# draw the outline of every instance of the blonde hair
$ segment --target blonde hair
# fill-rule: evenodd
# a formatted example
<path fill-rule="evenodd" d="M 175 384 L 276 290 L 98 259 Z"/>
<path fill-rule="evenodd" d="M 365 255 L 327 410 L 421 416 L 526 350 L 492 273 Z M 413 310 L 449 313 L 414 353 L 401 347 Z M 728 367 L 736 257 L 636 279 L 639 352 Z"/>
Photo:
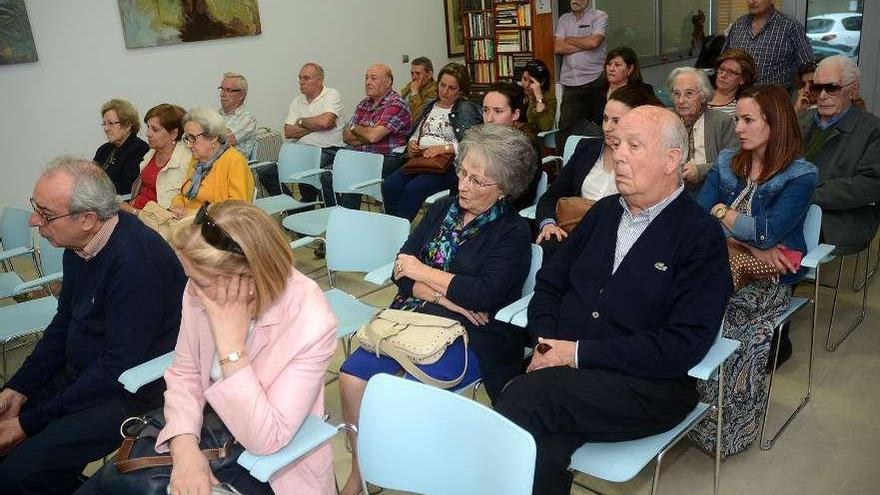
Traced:
<path fill-rule="evenodd" d="M 293 255 L 286 237 L 279 227 L 265 212 L 249 203 L 236 199 L 208 206 L 208 214 L 242 249 L 244 256 L 216 248 L 209 244 L 201 234 L 201 225 L 196 225 L 194 216 L 182 219 L 171 233 L 170 243 L 177 253 L 209 276 L 247 275 L 253 278 L 255 289 L 255 313 L 259 316 L 283 293 L 293 265 Z"/>
<path fill-rule="evenodd" d="M 139 132 L 140 126 L 137 108 L 132 104 L 126 100 L 115 98 L 105 103 L 101 107 L 101 118 L 110 110 L 115 111 L 119 120 L 121 126 L 126 127 L 130 127 L 130 133 L 135 135 Z"/>

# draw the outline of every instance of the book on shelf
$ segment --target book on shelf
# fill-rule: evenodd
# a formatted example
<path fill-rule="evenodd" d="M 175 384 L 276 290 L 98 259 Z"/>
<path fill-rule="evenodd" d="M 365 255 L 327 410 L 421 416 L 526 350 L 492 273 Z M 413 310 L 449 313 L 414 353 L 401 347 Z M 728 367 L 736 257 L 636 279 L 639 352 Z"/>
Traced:
<path fill-rule="evenodd" d="M 496 21 L 496 25 L 501 26 L 531 27 L 532 23 L 531 18 L 531 8 L 530 4 L 505 4 L 503 5 L 496 5 L 495 11 Z"/>
<path fill-rule="evenodd" d="M 489 7 L 490 0 L 460 0 L 461 4 L 461 10 L 483 10 Z"/>
<path fill-rule="evenodd" d="M 489 84 L 496 81 L 494 66 L 493 62 L 477 62 L 469 64 L 470 71 L 475 84 Z"/>
<path fill-rule="evenodd" d="M 492 39 L 479 39 L 468 41 L 470 50 L 470 59 L 487 60 L 492 60 L 495 56 L 494 43 Z"/>
<path fill-rule="evenodd" d="M 528 53 L 520 53 L 522 54 L 499 55 L 497 59 L 498 67 L 498 78 L 509 78 L 515 80 L 519 80 L 522 76 L 523 68 L 533 59 L 532 54 Z"/>
<path fill-rule="evenodd" d="M 493 24 L 491 20 L 491 14 L 484 12 L 482 13 L 476 12 L 466 14 L 467 37 L 491 37 L 493 34 Z"/>
<path fill-rule="evenodd" d="M 497 33 L 498 44 L 497 49 L 497 53 L 526 52 L 532 51 L 532 37 L 531 30 L 513 30 L 503 31 L 499 26 Z"/>

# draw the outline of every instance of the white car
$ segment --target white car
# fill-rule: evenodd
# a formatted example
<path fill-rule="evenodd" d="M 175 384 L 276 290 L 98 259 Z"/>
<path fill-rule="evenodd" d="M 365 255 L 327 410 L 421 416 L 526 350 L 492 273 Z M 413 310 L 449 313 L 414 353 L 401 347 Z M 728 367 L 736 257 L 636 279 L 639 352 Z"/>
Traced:
<path fill-rule="evenodd" d="M 851 50 L 855 50 L 859 44 L 862 25 L 862 13 L 832 13 L 809 17 L 806 22 L 806 35 L 812 41 L 819 41 L 834 45 L 849 47 Z"/>

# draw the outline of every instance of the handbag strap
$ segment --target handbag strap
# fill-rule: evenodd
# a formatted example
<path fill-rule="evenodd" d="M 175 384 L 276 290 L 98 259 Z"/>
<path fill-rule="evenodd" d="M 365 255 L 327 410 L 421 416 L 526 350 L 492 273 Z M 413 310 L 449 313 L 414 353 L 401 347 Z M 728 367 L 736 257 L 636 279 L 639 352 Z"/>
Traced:
<path fill-rule="evenodd" d="M 126 436 L 123 441 L 119 449 L 116 460 L 114 464 L 120 474 L 125 474 L 130 472 L 153 467 L 168 466 L 172 466 L 173 462 L 171 455 L 161 456 L 154 456 L 142 457 L 134 459 L 130 458 L 131 449 L 138 437 Z M 222 448 L 202 449 L 201 451 L 209 461 L 226 458 L 230 455 L 231 449 L 231 445 L 228 441 Z"/>
<path fill-rule="evenodd" d="M 464 366 L 462 372 L 457 378 L 447 381 L 435 379 L 424 372 L 410 360 L 408 356 L 393 346 L 382 347 L 382 340 L 377 340 L 376 348 L 377 352 L 380 348 L 383 353 L 398 362 L 404 369 L 408 373 L 424 383 L 435 387 L 447 389 L 454 387 L 462 381 L 468 369 L 468 337 L 467 332 L 463 333 L 464 349 Z"/>

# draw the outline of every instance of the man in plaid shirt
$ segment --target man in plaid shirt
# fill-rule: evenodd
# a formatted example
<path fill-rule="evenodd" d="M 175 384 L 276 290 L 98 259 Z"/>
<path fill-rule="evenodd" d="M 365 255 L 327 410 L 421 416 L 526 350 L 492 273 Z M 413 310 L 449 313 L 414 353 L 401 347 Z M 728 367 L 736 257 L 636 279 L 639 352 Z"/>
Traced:
<path fill-rule="evenodd" d="M 734 48 L 742 49 L 752 55 L 758 66 L 756 84 L 762 85 L 771 84 L 781 84 L 791 91 L 794 86 L 798 68 L 815 62 L 811 46 L 805 34 L 804 28 L 793 18 L 778 11 L 773 4 L 773 0 L 747 0 L 749 14 L 742 16 L 732 25 L 723 49 Z"/>

